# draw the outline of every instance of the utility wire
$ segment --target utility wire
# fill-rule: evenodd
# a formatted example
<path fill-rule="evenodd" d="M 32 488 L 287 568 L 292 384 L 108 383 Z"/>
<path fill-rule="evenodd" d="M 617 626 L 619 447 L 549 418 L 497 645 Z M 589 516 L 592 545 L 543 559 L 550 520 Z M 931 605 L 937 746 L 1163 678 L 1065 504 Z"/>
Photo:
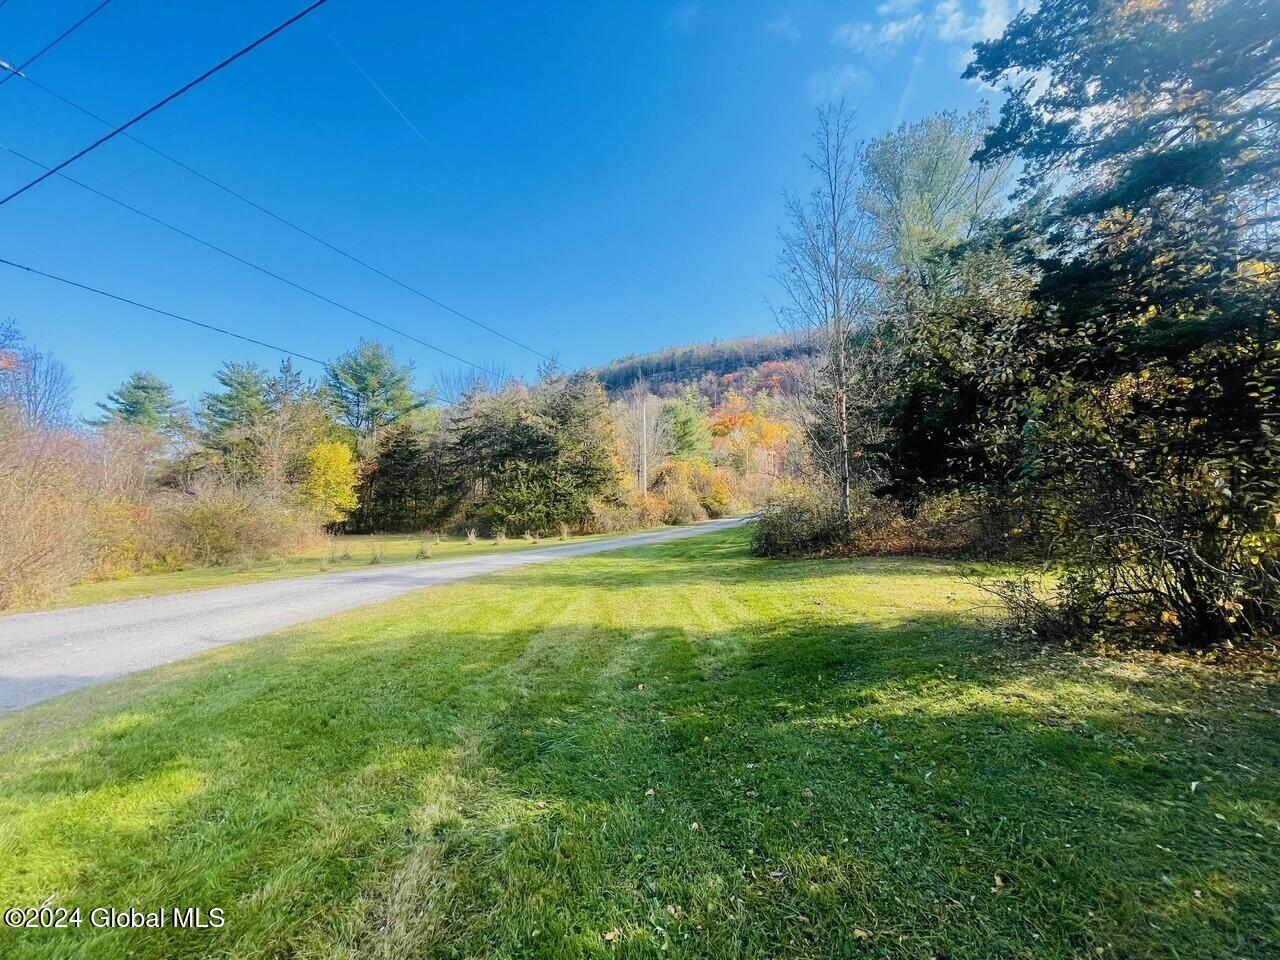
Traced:
<path fill-rule="evenodd" d="M 111 131 L 7 196 L 0 200 L 2 206 L 109 141 L 239 59 L 280 33 L 328 1 L 324 0 L 315 0 L 311 4 L 285 21 L 146 109 L 125 123 L 115 127 Z"/>
<path fill-rule="evenodd" d="M 149 151 L 212 186 L 303 236 L 429 303 L 497 337 L 547 361 L 555 362 L 555 358 L 513 337 L 454 308 L 323 238 L 208 175 L 126 131 L 124 136 Z M 23 76 L 24 80 L 54 99 L 90 118 L 107 126 L 113 126 L 112 122 L 64 96 L 29 76 Z"/>
<path fill-rule="evenodd" d="M 9 81 L 14 75 L 18 74 L 60 43 L 109 4 L 112 0 L 104 0 L 91 10 L 75 23 L 26 60 L 16 66 L 11 66 L 4 76 L 0 78 L 0 87 Z M 0 0 L 1 7 L 8 0 Z"/>
<path fill-rule="evenodd" d="M 89 285 L 1 257 L 0 263 L 55 282 L 143 310 L 164 317 L 172 319 L 258 346 L 295 358 L 319 365 L 327 371 L 334 369 L 329 362 L 306 354 L 180 314 L 160 308 Z M 456 401 L 447 401 L 446 405 L 454 405 Z"/>
<path fill-rule="evenodd" d="M 492 376 L 493 372 L 481 365 L 475 363 L 357 310 L 217 245 L 77 179 L 65 173 L 58 173 L 60 178 L 145 219 L 319 300 L 467 366 Z M 0 149 L 36 166 L 48 169 L 44 164 L 0 142 Z"/>
<path fill-rule="evenodd" d="M 293 357 L 315 363 L 328 368 L 329 364 L 323 360 L 211 324 L 200 321 L 72 280 L 0 257 L 0 263 L 51 280 L 159 315 L 173 319 L 281 353 Z"/>

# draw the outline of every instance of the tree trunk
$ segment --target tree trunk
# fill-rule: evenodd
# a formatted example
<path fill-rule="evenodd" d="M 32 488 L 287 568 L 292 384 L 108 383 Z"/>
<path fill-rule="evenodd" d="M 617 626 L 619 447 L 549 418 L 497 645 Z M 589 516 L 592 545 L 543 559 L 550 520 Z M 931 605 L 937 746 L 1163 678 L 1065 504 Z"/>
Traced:
<path fill-rule="evenodd" d="M 838 351 L 838 383 L 836 393 L 836 413 L 839 448 L 839 468 L 841 521 L 847 533 L 851 527 L 850 483 L 850 459 L 847 398 L 847 375 L 844 350 L 842 345 Z"/>

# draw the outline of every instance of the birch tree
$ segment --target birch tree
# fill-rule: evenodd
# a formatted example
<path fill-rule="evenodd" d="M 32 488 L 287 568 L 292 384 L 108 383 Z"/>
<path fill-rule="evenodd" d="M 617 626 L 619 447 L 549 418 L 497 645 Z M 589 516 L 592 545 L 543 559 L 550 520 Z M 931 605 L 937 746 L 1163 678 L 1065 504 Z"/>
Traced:
<path fill-rule="evenodd" d="M 854 134 L 853 113 L 842 103 L 820 109 L 812 153 L 805 157 L 817 182 L 806 198 L 788 197 L 786 207 L 791 229 L 783 235 L 776 278 L 785 296 L 777 311 L 780 321 L 813 337 L 822 357 L 808 395 L 804 420 L 819 467 L 832 476 L 837 488 L 841 515 L 846 526 L 851 523 L 851 487 L 855 450 L 851 447 L 850 398 L 856 366 L 857 339 L 871 321 L 876 295 L 875 276 L 870 264 L 872 224 L 859 204 L 859 175 L 863 149 Z"/>

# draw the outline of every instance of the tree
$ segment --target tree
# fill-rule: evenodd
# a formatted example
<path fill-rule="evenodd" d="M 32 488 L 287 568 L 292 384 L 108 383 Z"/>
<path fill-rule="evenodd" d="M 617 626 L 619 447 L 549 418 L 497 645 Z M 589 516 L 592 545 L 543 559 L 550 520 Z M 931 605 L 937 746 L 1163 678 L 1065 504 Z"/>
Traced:
<path fill-rule="evenodd" d="M 264 416 L 268 408 L 269 373 L 255 362 L 246 363 L 227 361 L 213 376 L 222 389 L 205 393 L 202 399 L 201 422 L 204 441 L 211 448 L 222 449 L 244 437 L 251 427 Z"/>
<path fill-rule="evenodd" d="M 340 440 L 343 432 L 333 420 L 331 406 L 325 391 L 303 380 L 290 359 L 282 362 L 276 375 L 267 379 L 263 395 L 265 411 L 252 421 L 248 434 L 254 455 L 253 476 L 273 495 L 280 497 L 308 473 L 307 453 L 319 443 Z"/>
<path fill-rule="evenodd" d="M 358 481 L 356 461 L 348 445 L 337 442 L 325 442 L 316 445 L 308 453 L 309 474 L 302 489 L 302 495 L 308 506 L 329 522 L 336 523 L 346 518 L 359 505 L 355 490 Z"/>
<path fill-rule="evenodd" d="M 329 366 L 326 381 L 337 408 L 340 419 L 353 429 L 361 440 L 368 440 L 401 418 L 430 403 L 430 395 L 413 389 L 413 365 L 402 365 L 397 362 L 392 350 L 378 342 L 361 340 L 357 347 L 340 357 Z"/>
<path fill-rule="evenodd" d="M 1093 0 L 1044 0 L 1034 12 L 1020 13 L 1000 38 L 980 44 L 968 75 L 1005 84 L 1010 96 L 978 159 L 1022 158 L 1026 191 L 1057 181 L 1009 220 L 999 243 L 1029 283 L 1023 308 L 994 322 L 969 362 L 977 384 L 985 447 L 1015 449 L 1002 480 L 1054 534 L 1054 553 L 1072 563 L 1058 611 L 1087 633 L 1134 634 L 1198 647 L 1274 629 L 1280 604 L 1280 408 L 1280 325 L 1275 264 L 1280 257 L 1273 229 L 1280 176 L 1280 103 L 1272 94 L 1280 68 L 1280 9 L 1264 0 L 1181 0 L 1143 4 Z"/>
<path fill-rule="evenodd" d="M 670 421 L 665 415 L 665 404 L 650 392 L 644 382 L 637 382 L 625 391 L 623 399 L 615 404 L 617 413 L 615 420 L 632 474 L 635 478 L 639 490 L 647 490 L 650 475 L 671 452 Z"/>
<path fill-rule="evenodd" d="M 715 439 L 717 448 L 727 453 L 729 461 L 740 474 L 745 474 L 755 465 L 758 470 L 771 474 L 776 473 L 778 460 L 784 455 L 790 431 L 785 423 L 771 416 L 767 399 L 760 396 L 753 401 L 743 395 L 734 393 L 710 412 L 708 419 L 710 433 Z"/>
<path fill-rule="evenodd" d="M 187 428 L 189 419 L 181 404 L 174 399 L 173 387 L 149 372 L 134 372 L 117 391 L 109 394 L 107 400 L 96 405 L 107 414 L 96 423 L 122 422 L 138 427 L 172 435 L 179 435 Z"/>
<path fill-rule="evenodd" d="M 598 380 L 589 374 L 553 375 L 532 389 L 512 385 L 496 396 L 475 395 L 452 416 L 448 454 L 453 499 L 471 521 L 512 532 L 554 530 L 560 523 L 579 527 L 589 518 L 594 500 L 618 501 L 622 468 L 617 452 L 618 444 L 606 396 Z"/>
<path fill-rule="evenodd" d="M 812 399 L 805 416 L 818 462 L 835 478 L 841 516 L 847 527 L 851 517 L 852 448 L 850 438 L 850 392 L 853 382 L 854 335 L 871 320 L 876 298 L 875 271 L 869 261 L 872 223 L 858 203 L 861 150 L 854 138 L 853 115 L 842 103 L 819 110 L 814 152 L 806 158 L 819 183 L 805 200 L 790 198 L 786 201 L 792 232 L 783 236 L 776 279 L 787 299 L 779 311 L 781 320 L 815 337 L 825 358 L 809 395 Z"/>
<path fill-rule="evenodd" d="M 254 479 L 258 474 L 259 460 L 255 432 L 267 414 L 269 375 L 258 363 L 227 361 L 213 376 L 222 389 L 209 392 L 202 397 L 200 415 L 202 440 L 205 446 L 219 455 L 224 469 L 236 480 Z"/>
<path fill-rule="evenodd" d="M 684 461 L 704 458 L 710 455 L 712 446 L 711 435 L 707 427 L 701 402 L 693 393 L 686 393 L 685 397 L 666 400 L 662 408 L 662 419 L 668 440 L 669 455 L 672 459 Z"/>
<path fill-rule="evenodd" d="M 19 421 L 26 426 L 44 428 L 63 426 L 70 421 L 72 380 L 64 364 L 51 355 L 42 353 L 29 346 L 13 322 L 0 323 L 0 406 L 16 411 Z"/>
<path fill-rule="evenodd" d="M 366 465 L 359 489 L 360 506 L 352 515 L 347 527 L 356 532 L 391 531 L 420 531 L 444 521 L 448 506 L 445 495 L 447 483 L 441 455 L 441 438 L 438 432 L 423 431 L 408 422 L 389 427 L 382 436 L 376 458 Z"/>
<path fill-rule="evenodd" d="M 976 163 L 971 157 L 983 144 L 990 120 L 985 108 L 965 114 L 947 111 L 910 123 L 904 123 L 889 134 L 869 142 L 864 155 L 859 203 L 872 221 L 877 250 L 887 273 L 910 273 L 921 283 L 925 278 L 920 274 L 939 252 L 973 236 L 982 225 L 1001 210 L 1010 182 L 1011 159 L 1004 157 Z"/>

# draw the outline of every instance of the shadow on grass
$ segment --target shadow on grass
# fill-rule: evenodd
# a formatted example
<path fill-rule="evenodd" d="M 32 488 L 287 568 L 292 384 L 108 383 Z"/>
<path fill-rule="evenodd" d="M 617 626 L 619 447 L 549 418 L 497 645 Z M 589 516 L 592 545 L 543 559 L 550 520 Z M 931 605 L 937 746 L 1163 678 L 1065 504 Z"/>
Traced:
<path fill-rule="evenodd" d="M 231 920 L 222 931 L 78 931 L 84 955 L 180 957 L 325 952 L 334 940 L 362 955 L 571 956 L 641 955 L 748 956 L 1044 956 L 1164 954 L 1180 943 L 1190 956 L 1263 955 L 1272 944 L 1280 862 L 1273 830 L 1280 817 L 1275 719 L 1251 705 L 1206 702 L 1178 676 L 1140 685 L 1001 650 L 954 616 L 869 614 L 853 623 L 797 611 L 699 632 L 665 609 L 626 629 L 603 625 L 538 596 L 492 629 L 433 627 L 430 621 L 367 613 L 214 654 L 0 722 L 1 901 L 224 906 Z M 728 544 L 668 545 L 659 570 L 643 556 L 602 555 L 577 568 L 545 566 L 525 576 L 541 588 L 753 584 L 848 574 L 850 564 L 764 564 Z M 63 956 L 65 935 L 22 931 L 15 955 Z M 924 570 L 918 562 L 867 561 L 858 570 Z M 348 905 L 371 891 L 383 893 L 355 916 Z M 1188 783 L 1209 777 L 1213 787 L 1190 793 Z"/>

